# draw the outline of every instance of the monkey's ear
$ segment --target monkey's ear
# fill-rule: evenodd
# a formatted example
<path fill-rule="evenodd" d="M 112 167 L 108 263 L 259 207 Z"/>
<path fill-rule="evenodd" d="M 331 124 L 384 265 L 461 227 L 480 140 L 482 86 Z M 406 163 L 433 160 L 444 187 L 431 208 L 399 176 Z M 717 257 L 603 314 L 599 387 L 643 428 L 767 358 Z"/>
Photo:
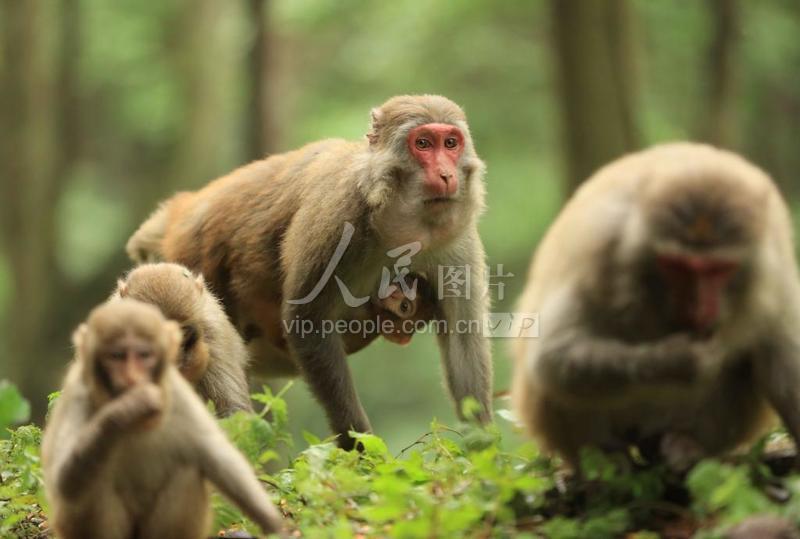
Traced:
<path fill-rule="evenodd" d="M 378 107 L 372 109 L 370 113 L 371 119 L 370 131 L 368 132 L 366 136 L 369 142 L 370 146 L 374 146 L 378 140 L 378 133 L 383 116 L 383 111 Z"/>
<path fill-rule="evenodd" d="M 86 361 L 87 357 L 86 351 L 88 348 L 89 332 L 87 323 L 81 323 L 72 335 L 72 342 L 73 346 L 76 351 L 76 355 L 81 361 Z"/>
<path fill-rule="evenodd" d="M 128 294 L 128 284 L 122 279 L 118 279 L 117 286 L 118 292 L 121 298 L 122 297 L 126 297 Z"/>
<path fill-rule="evenodd" d="M 205 282 L 204 278 L 202 274 L 198 274 L 196 278 L 195 279 L 195 284 L 198 290 L 202 292 L 204 290 L 205 286 Z"/>
<path fill-rule="evenodd" d="M 177 322 L 168 319 L 165 323 L 166 342 L 165 345 L 165 360 L 170 363 L 174 364 L 177 362 L 180 348 L 183 336 L 180 326 Z"/>
<path fill-rule="evenodd" d="M 80 348 L 82 345 L 86 336 L 88 329 L 87 323 L 81 323 L 76 330 L 72 333 L 72 343 L 75 348 Z"/>

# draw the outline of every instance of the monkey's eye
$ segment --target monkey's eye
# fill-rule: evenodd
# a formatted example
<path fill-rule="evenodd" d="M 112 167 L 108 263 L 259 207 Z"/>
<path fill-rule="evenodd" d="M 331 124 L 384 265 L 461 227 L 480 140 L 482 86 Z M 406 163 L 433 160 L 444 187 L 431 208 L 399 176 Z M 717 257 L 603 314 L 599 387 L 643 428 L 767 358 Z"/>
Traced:
<path fill-rule="evenodd" d="M 108 353 L 108 357 L 112 360 L 117 361 L 121 361 L 125 359 L 126 359 L 127 353 L 126 355 L 126 350 L 122 349 L 118 349 L 120 350 L 113 350 L 109 352 Z"/>
<path fill-rule="evenodd" d="M 408 300 L 404 300 L 400 303 L 399 308 L 401 313 L 403 314 L 407 314 L 410 312 L 411 306 L 409 301 Z"/>
<path fill-rule="evenodd" d="M 454 137 L 449 137 L 445 139 L 444 144 L 447 149 L 452 149 L 457 147 L 458 145 L 458 140 Z"/>
<path fill-rule="evenodd" d="M 149 348 L 144 348 L 136 350 L 137 359 L 142 360 L 142 361 L 151 359 L 154 355 L 153 350 Z"/>
<path fill-rule="evenodd" d="M 432 147 L 432 143 L 427 139 L 425 138 L 420 138 L 416 139 L 415 144 L 416 148 L 421 150 L 428 149 Z"/>

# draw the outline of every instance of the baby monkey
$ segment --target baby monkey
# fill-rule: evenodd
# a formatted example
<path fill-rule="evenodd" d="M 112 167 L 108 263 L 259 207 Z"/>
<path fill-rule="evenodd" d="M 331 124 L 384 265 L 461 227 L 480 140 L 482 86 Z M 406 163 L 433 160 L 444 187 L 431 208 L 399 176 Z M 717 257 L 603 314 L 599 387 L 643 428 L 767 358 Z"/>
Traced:
<path fill-rule="evenodd" d="M 238 410 L 252 411 L 245 369 L 249 362 L 249 355 L 244 342 L 226 315 L 221 304 L 207 287 L 202 276 L 196 276 L 183 266 L 171 263 L 142 264 L 129 272 L 124 278 L 119 280 L 111 299 L 128 298 L 149 303 L 158 307 L 166 318 L 176 321 L 181 327 L 182 337 L 177 366 L 186 379 L 195 386 L 202 397 L 213 402 L 219 415 L 226 416 Z"/>
<path fill-rule="evenodd" d="M 412 273 L 405 276 L 403 284 L 391 284 L 387 290 L 388 295 L 382 299 L 377 291 L 366 304 L 348 311 L 342 318 L 346 330 L 340 334 L 347 355 L 358 352 L 379 337 L 402 346 L 409 344 L 420 325 L 428 322 L 438 317 L 438 305 L 435 291 L 425 275 L 420 273 Z M 256 373 L 265 377 L 282 376 L 294 376 L 300 373 L 298 366 L 290 356 L 283 322 L 278 321 L 277 305 L 273 323 L 267 332 L 256 328 L 246 328 L 244 332 L 251 355 L 255 360 L 253 366 Z"/>
<path fill-rule="evenodd" d="M 69 369 L 63 389 L 45 429 L 42 450 L 45 485 L 51 508 L 51 522 L 58 536 L 65 539 L 196 538 L 207 537 L 210 524 L 208 482 L 212 483 L 268 534 L 282 529 L 282 517 L 270 501 L 246 459 L 229 441 L 175 366 L 183 337 L 178 323 L 167 320 L 156 307 L 125 298 L 98 306 L 74 334 L 75 358 Z"/>
<path fill-rule="evenodd" d="M 405 276 L 403 285 L 397 284 L 390 285 L 388 297 L 371 299 L 367 307 L 366 315 L 361 318 L 362 322 L 370 319 L 375 322 L 373 331 L 345 334 L 343 337 L 347 353 L 355 353 L 380 336 L 398 345 L 407 345 L 418 328 L 417 322 L 427 322 L 436 317 L 436 299 L 434 290 L 423 274 L 414 273 Z M 361 329 L 371 329 L 368 324 L 363 324 Z"/>

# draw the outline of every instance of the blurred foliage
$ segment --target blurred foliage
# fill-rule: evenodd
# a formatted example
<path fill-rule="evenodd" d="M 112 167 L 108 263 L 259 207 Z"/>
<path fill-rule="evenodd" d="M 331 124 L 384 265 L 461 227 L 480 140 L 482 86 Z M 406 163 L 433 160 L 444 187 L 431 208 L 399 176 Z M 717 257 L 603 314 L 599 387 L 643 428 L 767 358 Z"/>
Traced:
<path fill-rule="evenodd" d="M 30 405 L 22 396 L 17 388 L 6 380 L 0 380 L 0 438 L 2 438 L 5 430 L 12 425 L 22 423 L 29 419 L 30 411 Z"/>
<path fill-rule="evenodd" d="M 400 538 L 451 538 L 518 537 L 558 539 L 593 539 L 679 537 L 722 538 L 726 530 L 751 515 L 776 514 L 800 524 L 800 475 L 775 478 L 761 462 L 761 444 L 750 454 L 736 459 L 703 461 L 692 470 L 684 482 L 661 466 L 632 465 L 626 457 L 587 450 L 582 454 L 582 479 L 565 477 L 558 461 L 543 457 L 532 443 L 508 442 L 496 425 L 485 428 L 465 423 L 451 427 L 436 421 L 399 451 L 391 452 L 385 441 L 376 435 L 354 433 L 364 451 L 347 452 L 307 432 L 305 449 L 291 454 L 283 469 L 275 466 L 276 447 L 291 445 L 288 406 L 281 396 L 266 388 L 252 397 L 262 405 L 260 413 L 239 413 L 220 421 L 223 429 L 253 464 L 295 536 L 343 538 L 393 537 Z M 11 431 L 11 438 L 0 443 L 0 536 L 37 537 L 47 529 L 39 458 L 40 428 L 30 425 Z M 258 534 L 258 528 L 216 492 L 212 499 L 215 529 Z M 787 491 L 788 502 L 777 503 L 765 494 L 764 484 Z M 505 423 L 509 410 L 499 410 L 497 423 Z"/>
<path fill-rule="evenodd" d="M 36 425 L 29 425 L 10 430 L 9 426 L 27 421 L 30 409 L 29 405 L 19 393 L 15 386 L 4 380 L 0 380 L 0 537 L 37 537 L 40 530 L 39 525 L 45 520 L 41 510 L 45 506 L 39 455 L 39 448 L 41 441 L 41 431 Z"/>

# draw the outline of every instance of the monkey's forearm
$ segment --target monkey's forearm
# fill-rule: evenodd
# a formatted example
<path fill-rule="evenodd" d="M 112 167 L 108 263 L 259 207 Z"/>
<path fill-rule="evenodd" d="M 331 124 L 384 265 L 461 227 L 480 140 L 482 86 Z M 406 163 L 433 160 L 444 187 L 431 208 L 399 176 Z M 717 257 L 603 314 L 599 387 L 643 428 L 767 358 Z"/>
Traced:
<path fill-rule="evenodd" d="M 778 338 L 773 339 L 768 345 L 763 346 L 753 361 L 758 383 L 761 389 L 777 412 L 798 446 L 800 446 L 800 394 L 797 390 L 800 385 L 800 345 L 790 338 Z"/>
<path fill-rule="evenodd" d="M 584 395 L 614 395 L 630 386 L 642 384 L 683 383 L 690 382 L 696 374 L 699 358 L 687 339 L 673 337 L 657 342 L 637 344 L 629 344 L 618 340 L 598 338 L 581 338 L 565 339 L 558 345 L 547 347 L 539 357 L 539 371 L 548 385 L 565 392 Z"/>
<path fill-rule="evenodd" d="M 452 335 L 440 336 L 447 386 L 456 405 L 456 412 L 459 418 L 465 419 L 461 406 L 464 399 L 470 397 L 475 399 L 481 407 L 476 418 L 485 423 L 491 421 L 492 408 L 491 395 L 493 378 L 489 342 L 484 336 L 467 334 L 463 335 Z"/>
<path fill-rule="evenodd" d="M 476 259 L 463 261 L 472 271 L 469 281 L 470 293 L 469 298 L 451 298 L 440 305 L 441 313 L 447 322 L 447 333 L 439 336 L 439 340 L 447 386 L 456 404 L 456 412 L 460 419 L 464 419 L 461 404 L 465 398 L 471 397 L 478 401 L 480 408 L 477 418 L 483 422 L 491 422 L 492 408 L 493 367 L 491 357 L 491 347 L 487 336 L 482 332 L 482 326 L 489 310 L 489 298 L 486 292 L 487 286 L 482 255 Z M 476 253 L 483 253 L 480 243 L 475 237 L 469 251 Z M 474 327 L 475 321 L 479 324 L 479 328 Z"/>
<path fill-rule="evenodd" d="M 98 471 L 105 463 L 108 455 L 129 422 L 130 413 L 129 406 L 121 406 L 119 401 L 113 401 L 100 409 L 97 413 L 81 430 L 69 456 L 65 460 L 58 478 L 58 487 L 62 494 L 67 497 L 79 495 L 95 477 L 99 476 Z"/>
<path fill-rule="evenodd" d="M 63 497 L 70 498 L 77 496 L 86 491 L 89 484 L 95 478 L 101 476 L 98 472 L 106 460 L 107 455 L 114 443 L 113 434 L 105 431 L 101 421 L 92 421 L 83 427 L 74 446 L 69 454 L 63 460 L 63 465 L 56 479 L 57 488 Z"/>
<path fill-rule="evenodd" d="M 161 392 L 154 384 L 144 384 L 128 391 L 100 408 L 94 416 L 82 427 L 70 455 L 65 459 L 57 481 L 59 490 L 66 496 L 73 496 L 81 493 L 93 478 L 98 476 L 97 471 L 105 462 L 109 453 L 122 435 L 135 423 L 159 412 L 161 405 Z"/>
<path fill-rule="evenodd" d="M 333 334 L 322 336 L 316 334 L 303 337 L 291 334 L 287 336 L 290 347 L 302 370 L 304 377 L 313 393 L 325 409 L 332 430 L 340 436 L 338 442 L 341 447 L 348 449 L 353 448 L 354 442 L 348 435 L 348 431 L 353 430 L 366 433 L 372 429 L 360 402 L 347 364 L 341 339 L 338 335 Z"/>

